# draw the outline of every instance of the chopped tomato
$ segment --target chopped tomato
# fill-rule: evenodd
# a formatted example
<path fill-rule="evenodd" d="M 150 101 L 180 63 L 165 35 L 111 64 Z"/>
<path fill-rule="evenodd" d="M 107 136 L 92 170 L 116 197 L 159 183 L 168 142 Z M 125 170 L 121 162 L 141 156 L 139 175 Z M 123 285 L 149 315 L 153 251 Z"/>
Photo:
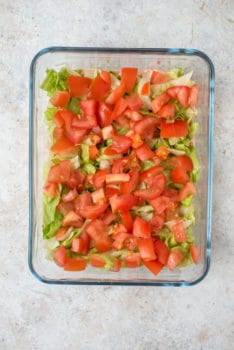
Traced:
<path fill-rule="evenodd" d="M 119 188 L 114 187 L 110 186 L 107 186 L 105 190 L 105 194 L 108 199 L 110 199 L 112 196 L 120 194 L 120 192 Z"/>
<path fill-rule="evenodd" d="M 131 268 L 135 268 L 140 266 L 141 260 L 140 254 L 138 253 L 132 253 L 131 255 L 127 256 L 125 262 L 127 267 Z"/>
<path fill-rule="evenodd" d="M 112 212 L 120 211 L 124 211 L 129 210 L 138 203 L 138 199 L 134 195 L 128 194 L 124 194 L 122 195 L 115 195 L 113 196 L 109 199 L 112 210 Z"/>
<path fill-rule="evenodd" d="M 188 100 L 190 92 L 190 88 L 187 86 L 174 86 L 170 88 L 165 92 L 172 98 L 177 98 L 182 106 L 188 107 Z"/>
<path fill-rule="evenodd" d="M 107 235 L 108 227 L 103 221 L 99 219 L 94 219 L 96 220 L 92 220 L 86 227 L 86 231 L 87 233 L 90 237 L 92 239 L 95 241 L 97 241 L 101 238 L 103 234 Z"/>
<path fill-rule="evenodd" d="M 94 246 L 98 251 L 102 253 L 102 252 L 106 252 L 106 251 L 110 250 L 112 243 L 111 239 L 104 233 L 97 239 L 99 240 L 96 240 Z"/>
<path fill-rule="evenodd" d="M 112 91 L 108 97 L 107 97 L 105 102 L 110 105 L 114 105 L 125 93 L 126 89 L 125 91 L 125 85 L 121 83 L 121 84 Z"/>
<path fill-rule="evenodd" d="M 88 219 L 94 219 L 98 217 L 100 215 L 107 209 L 108 205 L 109 204 L 95 204 L 97 205 L 88 206 L 83 209 L 79 209 L 81 210 L 79 212 L 82 217 Z"/>
<path fill-rule="evenodd" d="M 163 265 L 166 265 L 167 263 L 170 252 L 169 248 L 167 246 L 163 241 L 159 239 L 154 242 L 154 249 L 157 256 L 157 260 Z"/>
<path fill-rule="evenodd" d="M 107 154 L 112 154 L 112 153 L 105 152 L 108 150 L 108 149 L 114 152 L 113 154 L 119 154 L 124 153 L 127 151 L 132 144 L 132 140 L 128 137 L 123 135 L 114 135 L 112 138 L 112 145 L 107 148 L 104 153 Z"/>
<path fill-rule="evenodd" d="M 91 160 L 95 160 L 99 155 L 99 151 L 97 147 L 95 145 L 91 145 L 89 148 L 89 157 Z"/>
<path fill-rule="evenodd" d="M 57 127 L 62 128 L 64 124 L 64 120 L 60 112 L 61 111 L 57 111 L 54 115 L 53 117 L 53 121 L 54 121 Z"/>
<path fill-rule="evenodd" d="M 75 201 L 75 208 L 78 213 L 80 211 L 78 210 L 84 209 L 88 206 L 92 205 L 92 197 L 90 193 L 91 192 L 84 192 L 80 194 L 79 194 L 77 199 Z"/>
<path fill-rule="evenodd" d="M 83 111 L 85 115 L 90 115 L 88 116 L 96 115 L 97 109 L 97 101 L 93 100 L 95 99 L 90 99 L 88 100 L 81 100 L 80 103 L 80 107 Z"/>
<path fill-rule="evenodd" d="M 136 123 L 134 127 L 134 131 L 141 136 L 142 139 L 151 139 L 155 133 L 156 127 L 160 125 L 160 123 L 158 119 L 154 117 L 145 117 L 145 118 L 137 122 Z"/>
<path fill-rule="evenodd" d="M 136 216 L 133 223 L 133 235 L 138 238 L 150 238 L 151 236 L 151 229 L 150 224 L 141 218 L 142 217 Z"/>
<path fill-rule="evenodd" d="M 175 116 L 175 108 L 174 104 L 170 103 L 169 103 L 165 105 L 158 111 L 158 113 L 157 114 L 162 118 L 168 119 L 176 117 Z"/>
<path fill-rule="evenodd" d="M 151 77 L 151 83 L 154 84 L 161 84 L 167 82 L 167 81 L 171 79 L 170 78 L 167 74 L 161 71 L 155 70 L 153 70 Z"/>
<path fill-rule="evenodd" d="M 130 176 L 130 180 L 127 182 L 122 182 L 120 186 L 121 193 L 124 194 L 128 194 L 135 190 L 139 182 L 139 175 L 138 171 L 132 171 L 127 174 Z"/>
<path fill-rule="evenodd" d="M 64 266 L 64 270 L 67 271 L 80 271 L 85 270 L 87 263 L 86 259 L 78 257 L 74 258 L 67 258 Z"/>
<path fill-rule="evenodd" d="M 194 84 L 196 85 L 194 85 L 190 88 L 190 92 L 188 100 L 188 104 L 190 107 L 194 107 L 197 103 L 198 97 L 199 88 L 198 85 Z"/>
<path fill-rule="evenodd" d="M 114 135 L 114 129 L 112 125 L 108 125 L 110 126 L 103 127 L 102 130 L 102 136 L 104 140 L 106 140 L 113 137 Z"/>
<path fill-rule="evenodd" d="M 188 182 L 179 190 L 178 199 L 180 201 L 184 200 L 187 196 L 192 195 L 196 193 L 196 190 L 194 184 L 192 182 Z"/>
<path fill-rule="evenodd" d="M 106 177 L 106 183 L 109 184 L 116 184 L 124 182 L 128 182 L 130 179 L 130 178 L 129 174 L 125 174 L 121 173 L 123 174 L 107 174 Z"/>
<path fill-rule="evenodd" d="M 160 160 L 164 160 L 167 159 L 169 153 L 169 149 L 165 146 L 158 146 L 160 147 L 156 150 L 155 154 L 156 152 L 157 158 L 158 156 Z"/>
<path fill-rule="evenodd" d="M 83 219 L 78 214 L 73 211 L 70 211 L 70 212 L 66 214 L 62 221 L 62 225 L 65 226 L 72 226 L 78 228 L 80 228 L 83 224 Z"/>
<path fill-rule="evenodd" d="M 53 258 L 56 264 L 59 266 L 63 267 L 65 265 L 67 258 L 66 254 L 66 250 L 64 246 L 60 246 L 60 247 L 56 249 L 53 253 Z"/>
<path fill-rule="evenodd" d="M 142 190 L 136 190 L 134 194 L 142 199 L 148 200 L 153 199 L 161 195 L 164 189 L 166 183 L 166 179 L 164 174 L 161 174 L 154 177 L 152 184 L 150 187 L 150 188 Z"/>
<path fill-rule="evenodd" d="M 99 189 L 91 193 L 91 195 L 92 199 L 95 204 L 98 203 L 100 204 L 105 202 L 105 196 L 104 189 L 102 188 Z"/>
<path fill-rule="evenodd" d="M 97 126 L 97 120 L 95 115 L 88 115 L 84 117 L 78 116 L 78 114 L 76 118 L 75 116 L 72 122 L 72 127 L 74 128 L 85 129 L 89 129 L 93 128 Z"/>
<path fill-rule="evenodd" d="M 160 214 L 165 211 L 170 201 L 170 199 L 168 197 L 164 196 L 160 196 L 150 201 L 150 203 L 154 209 L 156 214 Z"/>
<path fill-rule="evenodd" d="M 186 155 L 181 155 L 179 156 L 173 157 L 168 160 L 169 164 L 173 167 L 182 167 L 186 172 L 188 171 L 192 171 L 193 169 L 193 164 L 191 158 Z"/>
<path fill-rule="evenodd" d="M 176 183 L 186 183 L 189 179 L 189 177 L 185 170 L 181 167 L 176 167 L 178 168 L 174 168 L 170 173 L 170 176 L 173 182 Z"/>
<path fill-rule="evenodd" d="M 75 207 L 74 209 L 74 203 L 72 202 L 65 203 L 61 201 L 60 202 L 57 207 L 57 211 L 61 213 L 65 216 L 66 215 L 71 211 L 74 211 Z"/>
<path fill-rule="evenodd" d="M 112 111 L 104 102 L 100 102 L 98 107 L 98 111 L 97 116 L 98 123 L 102 128 L 110 125 L 112 120 L 111 114 L 112 116 Z"/>
<path fill-rule="evenodd" d="M 144 161 L 150 159 L 154 156 L 154 152 L 145 144 L 142 145 L 136 149 L 136 153 L 138 158 L 142 161 Z"/>
<path fill-rule="evenodd" d="M 160 137 L 163 138 L 179 137 L 183 137 L 187 136 L 188 132 L 188 125 L 186 121 L 178 120 L 177 120 L 172 123 L 167 123 L 163 121 L 161 122 L 160 129 L 161 127 Z"/>
<path fill-rule="evenodd" d="M 80 97 L 88 93 L 91 83 L 91 79 L 86 77 L 76 76 L 69 76 L 67 80 L 68 82 L 68 86 L 71 97 Z"/>
<path fill-rule="evenodd" d="M 129 238 L 130 235 L 128 233 L 124 232 L 120 232 L 119 234 L 114 237 L 114 242 L 112 244 L 112 248 L 116 250 L 119 250 L 123 248 L 124 241 L 128 238 Z"/>
<path fill-rule="evenodd" d="M 107 174 L 109 173 L 109 169 L 105 168 L 103 169 L 102 169 L 96 172 L 93 177 L 93 181 L 94 187 L 98 189 L 99 188 L 103 187 L 104 183 L 105 183 L 106 175 Z"/>
<path fill-rule="evenodd" d="M 65 91 L 56 91 L 54 95 L 51 97 L 50 102 L 56 107 L 65 107 L 67 104 L 70 98 L 70 96 L 69 92 Z"/>
<path fill-rule="evenodd" d="M 102 220 L 106 225 L 110 225 L 112 223 L 117 220 L 117 218 L 115 214 L 113 214 L 110 210 L 108 211 L 103 215 Z"/>
<path fill-rule="evenodd" d="M 111 85 L 111 77 L 109 72 L 108 71 L 102 70 L 100 74 L 100 76 L 106 83 L 110 88 Z"/>
<path fill-rule="evenodd" d="M 186 232 L 183 220 L 177 219 L 175 223 L 172 225 L 171 230 L 173 234 L 176 241 L 179 242 L 185 242 L 186 240 Z"/>
<path fill-rule="evenodd" d="M 87 133 L 87 129 L 82 128 L 78 128 L 80 129 L 74 127 L 66 131 L 66 135 L 69 140 L 75 145 L 81 143 L 84 138 L 85 137 Z M 52 151 L 52 148 L 51 149 Z"/>
<path fill-rule="evenodd" d="M 72 189 L 74 190 L 70 190 L 68 193 L 64 194 L 63 193 L 62 200 L 64 202 L 70 202 L 74 200 L 77 196 L 77 192 L 76 189 Z"/>
<path fill-rule="evenodd" d="M 107 82 L 106 76 L 105 78 L 103 73 L 102 75 L 98 75 L 92 82 L 91 87 L 91 96 L 97 101 L 102 101 L 110 89 L 111 85 L 111 82 L 109 78 Z M 104 80 L 103 78 L 104 76 Z"/>
<path fill-rule="evenodd" d="M 131 95 L 126 98 L 126 102 L 128 107 L 131 111 L 137 111 L 142 108 L 144 104 L 142 100 L 141 99 L 138 94 L 135 93 Z M 129 116 L 130 119 L 135 120 L 133 119 Z M 140 114 L 141 118 L 142 120 L 142 117 Z"/>
<path fill-rule="evenodd" d="M 51 182 L 59 184 L 61 183 L 64 184 L 68 181 L 71 175 L 71 164 L 69 160 L 65 160 L 51 167 L 48 176 L 48 181 Z"/>
<path fill-rule="evenodd" d="M 80 253 L 82 254 L 84 246 L 84 242 L 83 238 L 73 238 L 72 243 L 72 247 L 71 249 L 73 252 Z"/>
<path fill-rule="evenodd" d="M 156 260 L 152 261 L 146 261 L 142 260 L 143 264 L 155 275 L 156 275 L 162 270 L 163 266 L 160 262 Z"/>
<path fill-rule="evenodd" d="M 63 128 L 61 127 L 62 128 L 58 127 L 55 127 L 53 131 L 53 140 L 56 141 L 62 137 L 65 136 L 65 132 Z"/>
<path fill-rule="evenodd" d="M 164 225 L 165 221 L 165 216 L 162 212 L 162 214 L 158 214 L 154 215 L 150 222 L 152 229 L 153 232 L 157 234 L 158 233 L 161 231 Z"/>
<path fill-rule="evenodd" d="M 126 92 L 129 93 L 132 91 L 134 86 L 136 82 L 138 71 L 138 69 L 136 68 L 125 67 L 121 69 L 121 81 L 125 86 Z"/>
<path fill-rule="evenodd" d="M 118 103 L 116 103 L 111 116 L 111 119 L 114 120 L 124 112 L 127 107 L 127 103 L 125 99 L 121 97 L 117 102 Z"/>
<path fill-rule="evenodd" d="M 153 240 L 150 238 L 148 239 L 139 239 L 138 242 L 138 246 L 140 254 L 142 260 L 147 261 L 152 261 L 156 259 L 157 258 L 155 253 L 154 248 Z"/>
<path fill-rule="evenodd" d="M 98 268 L 104 267 L 106 263 L 104 259 L 101 257 L 97 255 L 93 254 L 90 257 L 90 264 L 94 267 L 100 267 Z"/>
<path fill-rule="evenodd" d="M 144 96 L 149 96 L 150 94 L 150 83 L 148 82 L 146 82 L 142 87 L 140 94 Z"/>
<path fill-rule="evenodd" d="M 66 227 L 61 227 L 61 228 L 57 230 L 55 236 L 58 241 L 62 241 L 66 239 L 70 236 L 71 232 L 70 229 L 69 229 Z"/>
<path fill-rule="evenodd" d="M 120 271 L 121 267 L 121 260 L 117 258 L 114 259 L 113 271 L 118 272 Z"/>
<path fill-rule="evenodd" d="M 60 138 L 56 140 L 54 144 L 53 144 L 51 148 L 51 152 L 58 155 L 70 154 L 74 154 L 76 151 L 76 147 L 75 147 L 73 142 L 72 142 L 66 137 L 65 136 L 61 136 Z"/>
<path fill-rule="evenodd" d="M 184 252 L 183 254 L 180 248 L 173 248 L 170 253 L 168 258 L 167 265 L 170 270 L 174 270 L 176 266 L 178 266 L 181 261 L 182 261 L 184 257 Z"/>
<path fill-rule="evenodd" d="M 127 157 L 122 157 L 120 158 L 119 158 L 113 161 L 112 168 L 112 173 L 114 174 L 123 173 L 125 168 L 125 166 L 126 168 L 129 162 L 129 158 Z"/>
<path fill-rule="evenodd" d="M 124 115 L 132 121 L 134 122 L 139 121 L 143 119 L 143 116 L 138 112 L 133 110 L 127 109 L 124 113 Z M 132 131 L 133 130 L 129 131 L 132 132 Z"/>
<path fill-rule="evenodd" d="M 151 102 L 151 106 L 154 113 L 156 113 L 170 100 L 170 96 L 166 93 L 163 93 L 158 96 Z"/>
<path fill-rule="evenodd" d="M 197 264 L 199 259 L 199 251 L 196 245 L 195 244 L 191 244 L 189 248 L 190 249 L 190 253 L 192 257 L 194 263 Z"/>
<path fill-rule="evenodd" d="M 127 232 L 131 232 L 133 228 L 133 221 L 130 211 L 122 211 L 124 212 L 120 212 L 120 216 L 123 224 L 126 228 L 129 231 Z"/>
<path fill-rule="evenodd" d="M 141 171 L 140 177 L 142 181 L 144 181 L 149 178 L 151 178 L 162 173 L 163 169 L 163 167 L 159 165 L 155 165 L 157 166 L 154 166 L 150 168 L 149 169 L 142 172 Z"/>
<path fill-rule="evenodd" d="M 43 188 L 45 193 L 49 196 L 51 197 L 55 197 L 58 193 L 58 184 L 50 182 L 47 182 L 44 186 Z"/>

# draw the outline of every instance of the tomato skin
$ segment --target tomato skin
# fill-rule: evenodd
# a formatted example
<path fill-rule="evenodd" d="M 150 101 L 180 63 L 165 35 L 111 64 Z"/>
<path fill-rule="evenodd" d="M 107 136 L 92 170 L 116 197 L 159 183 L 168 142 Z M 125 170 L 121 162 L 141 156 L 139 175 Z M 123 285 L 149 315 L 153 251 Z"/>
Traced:
<path fill-rule="evenodd" d="M 130 268 L 135 268 L 140 266 L 141 261 L 140 254 L 138 253 L 132 253 L 131 255 L 127 256 L 125 262 L 127 267 Z"/>
<path fill-rule="evenodd" d="M 187 182 L 189 179 L 189 177 L 185 170 L 181 167 L 176 167 L 178 168 L 174 168 L 170 173 L 171 180 L 175 183 L 183 183 L 183 184 Z"/>
<path fill-rule="evenodd" d="M 158 111 L 157 115 L 158 114 L 161 118 L 170 119 L 171 119 L 175 117 L 175 108 L 174 104 L 170 103 L 169 103 L 165 105 Z"/>
<path fill-rule="evenodd" d="M 144 104 L 140 97 L 139 96 L 139 95 L 134 93 L 134 94 L 131 95 L 126 98 L 126 102 L 128 107 L 131 111 L 137 111 L 142 108 Z M 142 120 L 142 116 L 140 114 L 140 116 Z M 131 117 L 128 118 L 132 119 Z"/>
<path fill-rule="evenodd" d="M 121 70 L 121 81 L 125 86 L 126 92 L 129 93 L 131 92 L 136 82 L 138 71 L 138 69 L 137 68 L 123 67 Z"/>
<path fill-rule="evenodd" d="M 83 238 L 73 238 L 72 242 L 72 246 L 71 250 L 74 252 L 78 253 L 82 253 L 83 251 L 84 246 L 84 242 Z"/>
<path fill-rule="evenodd" d="M 140 254 L 142 260 L 147 261 L 152 261 L 156 259 L 157 258 L 155 253 L 154 248 L 153 240 L 150 238 L 148 239 L 142 239 L 138 240 L 138 246 Z"/>
<path fill-rule="evenodd" d="M 142 260 L 143 264 L 155 275 L 159 274 L 159 273 L 162 269 L 163 268 L 163 264 L 162 264 L 158 261 L 156 260 L 152 261 L 148 261 Z"/>
<path fill-rule="evenodd" d="M 112 119 L 111 114 L 112 116 L 112 110 L 103 102 L 99 102 L 98 109 L 97 117 L 98 123 L 99 124 L 101 128 L 108 126 L 111 124 Z"/>
<path fill-rule="evenodd" d="M 142 145 L 136 149 L 136 153 L 138 158 L 139 158 L 139 160 L 143 161 L 151 159 L 154 155 L 154 152 L 145 144 Z"/>
<path fill-rule="evenodd" d="M 105 190 L 105 194 L 106 198 L 110 199 L 112 197 L 115 195 L 119 195 L 120 194 L 120 190 L 118 188 L 110 186 L 107 186 Z"/>
<path fill-rule="evenodd" d="M 98 268 L 104 267 L 106 263 L 104 259 L 102 257 L 92 254 L 90 257 L 90 264 L 94 267 L 100 267 Z"/>
<path fill-rule="evenodd" d="M 113 111 L 111 115 L 111 119 L 114 120 L 124 112 L 127 107 L 127 103 L 125 99 L 121 97 L 116 103 L 114 107 Z"/>
<path fill-rule="evenodd" d="M 133 236 L 137 237 L 138 238 L 150 238 L 151 236 L 151 228 L 149 223 L 144 220 L 140 217 L 138 216 L 136 216 L 133 223 Z"/>
<path fill-rule="evenodd" d="M 160 137 L 163 138 L 179 137 L 183 137 L 187 136 L 188 132 L 188 125 L 186 121 L 178 120 L 176 120 L 172 123 L 167 123 L 163 121 L 161 122 L 160 129 L 161 129 L 160 133 Z"/>
<path fill-rule="evenodd" d="M 153 70 L 151 77 L 151 84 L 161 84 L 166 82 L 170 80 L 170 78 L 166 73 L 161 71 Z"/>
<path fill-rule="evenodd" d="M 190 88 L 190 92 L 188 100 L 188 104 L 191 108 L 192 107 L 196 106 L 198 99 L 198 95 L 199 89 L 198 85 L 194 84 L 196 85 L 194 85 Z"/>
<path fill-rule="evenodd" d="M 196 193 L 196 191 L 195 187 L 193 183 L 189 181 L 189 182 L 186 183 L 179 191 L 178 197 L 178 201 L 180 201 L 184 200 L 187 196 L 192 195 Z"/>
<path fill-rule="evenodd" d="M 170 252 L 167 263 L 168 268 L 172 271 L 173 270 L 174 270 L 177 265 L 182 261 L 184 257 L 184 252 L 183 254 L 180 248 L 173 248 Z"/>
<path fill-rule="evenodd" d="M 96 218 L 103 213 L 107 209 L 108 205 L 109 204 L 95 204 L 97 205 L 88 206 L 83 209 L 80 209 L 79 212 L 82 217 L 88 219 L 94 219 Z"/>
<path fill-rule="evenodd" d="M 182 167 L 186 172 L 188 171 L 192 171 L 193 169 L 193 165 L 192 161 L 190 157 L 186 155 L 179 155 L 181 156 L 176 156 L 171 158 L 168 160 L 169 164 L 173 167 Z"/>
<path fill-rule="evenodd" d="M 67 271 L 80 271 L 85 270 L 87 263 L 86 259 L 82 258 L 75 257 L 77 258 L 67 258 L 64 266 L 64 270 Z"/>
<path fill-rule="evenodd" d="M 69 160 L 65 160 L 51 167 L 48 176 L 48 182 L 50 182 L 58 184 L 66 184 L 67 181 L 69 181 L 71 174 L 71 164 Z"/>
<path fill-rule="evenodd" d="M 123 135 L 114 135 L 112 138 L 112 145 L 107 148 L 104 153 L 107 154 L 111 154 L 107 152 L 105 152 L 109 149 L 111 149 L 114 153 L 112 154 L 121 154 L 126 152 L 132 144 L 132 140 L 128 137 Z"/>
<path fill-rule="evenodd" d="M 159 119 L 158 121 L 157 118 L 153 117 L 147 117 L 135 123 L 134 130 L 136 133 L 140 135 L 142 139 L 150 139 L 153 137 L 155 130 L 156 127 L 160 125 Z"/>
<path fill-rule="evenodd" d="M 163 265 L 166 265 L 168 260 L 169 254 L 170 256 L 170 251 L 166 244 L 161 240 L 159 239 L 154 242 L 154 249 L 157 256 L 158 261 Z"/>
<path fill-rule="evenodd" d="M 168 89 L 167 89 L 166 93 L 172 98 L 177 98 L 182 106 L 188 107 L 188 101 L 190 93 L 190 88 L 187 86 L 174 86 Z"/>
<path fill-rule="evenodd" d="M 123 97 L 124 94 L 126 90 L 125 91 L 125 86 L 122 82 L 119 86 L 114 89 L 106 99 L 105 102 L 109 105 L 113 105 L 122 97 Z"/>
<path fill-rule="evenodd" d="M 53 118 L 53 122 L 54 121 L 57 127 L 62 128 L 64 124 L 64 120 L 61 115 L 60 111 L 58 111 L 54 114 Z"/>
<path fill-rule="evenodd" d="M 103 73 L 102 76 L 100 75 L 93 79 L 91 86 L 91 96 L 97 101 L 102 101 L 110 89 L 111 85 L 111 82 L 103 79 Z"/>
<path fill-rule="evenodd" d="M 71 97 L 80 97 L 88 93 L 91 83 L 91 79 L 86 77 L 74 76 L 69 76 L 67 80 L 68 80 L 68 86 Z"/>
<path fill-rule="evenodd" d="M 65 91 L 56 91 L 54 95 L 51 97 L 50 102 L 56 107 L 65 107 L 67 104 L 70 98 L 70 96 L 69 92 Z"/>
<path fill-rule="evenodd" d="M 53 258 L 55 262 L 58 266 L 63 267 L 65 265 L 67 258 L 66 254 L 66 250 L 64 246 L 60 246 L 60 247 L 56 249 L 53 253 Z"/>
<path fill-rule="evenodd" d="M 170 96 L 165 92 L 166 93 L 163 93 L 158 96 L 151 102 L 151 106 L 154 113 L 156 113 L 170 100 Z"/>
<path fill-rule="evenodd" d="M 130 211 L 123 211 L 125 212 L 120 212 L 120 216 L 123 224 L 126 228 L 129 231 L 127 232 L 131 232 L 133 228 L 133 219 L 131 215 Z"/>
<path fill-rule="evenodd" d="M 190 249 L 190 253 L 192 257 L 194 263 L 197 264 L 199 260 L 199 251 L 196 245 L 195 244 L 191 244 L 189 248 Z"/>
<path fill-rule="evenodd" d="M 121 195 L 115 195 L 113 196 L 109 199 L 112 210 L 113 213 L 119 210 L 120 211 L 124 211 L 129 210 L 138 203 L 138 199 L 133 195 L 129 194 L 125 194 Z"/>
<path fill-rule="evenodd" d="M 97 109 L 97 101 L 94 100 L 94 99 L 90 99 L 88 100 L 84 100 L 80 101 L 80 107 L 83 111 L 85 115 L 91 115 L 89 116 L 96 115 Z"/>

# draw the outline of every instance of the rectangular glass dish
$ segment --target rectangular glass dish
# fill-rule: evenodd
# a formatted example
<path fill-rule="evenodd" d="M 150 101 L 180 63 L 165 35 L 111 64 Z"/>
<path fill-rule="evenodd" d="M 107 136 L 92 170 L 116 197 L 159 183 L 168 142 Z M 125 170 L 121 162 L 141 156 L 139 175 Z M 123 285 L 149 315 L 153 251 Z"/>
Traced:
<path fill-rule="evenodd" d="M 208 56 L 201 51 L 190 49 L 135 49 L 103 48 L 51 47 L 42 50 L 33 58 L 30 69 L 30 96 L 29 137 L 29 246 L 28 251 L 29 267 L 34 276 L 43 282 L 54 284 L 95 284 L 137 285 L 182 286 L 194 285 L 203 279 L 209 270 L 210 260 L 212 212 L 212 186 L 213 164 L 213 126 L 214 104 L 214 67 Z M 198 131 L 195 136 L 197 156 L 201 164 L 200 179 L 196 185 L 197 193 L 195 200 L 196 216 L 196 223 L 193 229 L 196 243 L 200 250 L 200 256 L 199 263 L 171 271 L 163 269 L 159 275 L 154 276 L 143 267 L 135 269 L 121 269 L 118 273 L 90 267 L 83 271 L 77 272 L 71 272 L 65 271 L 52 262 L 46 259 L 46 253 L 42 233 L 43 213 L 43 167 L 48 158 L 49 140 L 47 128 L 44 119 L 44 112 L 47 108 L 48 98 L 45 92 L 40 89 L 47 68 L 53 68 L 57 70 L 67 65 L 73 69 L 96 68 L 106 70 L 120 70 L 122 66 L 136 67 L 140 70 L 148 69 L 170 70 L 181 66 L 187 72 L 193 70 L 193 80 L 198 84 L 200 88 L 196 120 L 199 125 Z"/>

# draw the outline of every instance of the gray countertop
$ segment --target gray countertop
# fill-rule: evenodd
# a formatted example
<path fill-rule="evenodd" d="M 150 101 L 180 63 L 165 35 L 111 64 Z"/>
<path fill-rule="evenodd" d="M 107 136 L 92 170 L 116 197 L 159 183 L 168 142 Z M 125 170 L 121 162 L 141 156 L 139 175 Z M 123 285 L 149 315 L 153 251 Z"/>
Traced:
<path fill-rule="evenodd" d="M 122 0 L 79 1 L 9 0 L 0 2 L 0 105 L 2 124 L 0 131 L 1 146 L 0 150 L 2 166 L 1 171 L 0 216 L 1 243 L 0 266 L 0 349 L 38 350 L 107 349 L 147 349 L 213 349 L 224 350 L 233 349 L 234 336 L 233 331 L 233 255 L 234 199 L 233 195 L 234 181 L 234 150 L 233 146 L 234 130 L 234 60 L 234 0 L 157 1 L 149 0 L 142 1 Z M 30 61 L 39 49 L 53 45 L 76 46 L 150 47 L 180 47 L 195 48 L 205 51 L 213 60 L 216 71 L 214 198 L 213 213 L 212 260 L 209 275 L 199 284 L 190 288 L 89 286 L 53 286 L 40 283 L 30 274 L 27 264 L 28 204 L 28 78 Z"/>

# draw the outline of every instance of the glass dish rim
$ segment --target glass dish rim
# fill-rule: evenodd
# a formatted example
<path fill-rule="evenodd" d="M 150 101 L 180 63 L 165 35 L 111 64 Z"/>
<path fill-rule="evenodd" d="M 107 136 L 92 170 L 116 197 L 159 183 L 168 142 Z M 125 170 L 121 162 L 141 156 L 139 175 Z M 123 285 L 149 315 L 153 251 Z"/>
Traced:
<path fill-rule="evenodd" d="M 29 221 L 28 244 L 28 265 L 31 272 L 39 281 L 48 284 L 73 285 L 113 285 L 136 286 L 169 286 L 173 287 L 184 286 L 192 286 L 197 284 L 203 280 L 208 273 L 210 267 L 211 247 L 212 212 L 212 195 L 213 185 L 214 143 L 213 139 L 214 119 L 214 97 L 215 75 L 215 71 L 213 63 L 209 57 L 202 51 L 196 49 L 178 48 L 130 48 L 96 47 L 78 47 L 56 46 L 51 46 L 46 48 L 41 49 L 33 58 L 30 65 L 29 84 Z M 34 72 L 34 67 L 39 57 L 51 52 L 96 52 L 103 53 L 101 52 L 120 53 L 149 53 L 176 55 L 188 55 L 199 56 L 208 64 L 210 72 L 209 87 L 209 119 L 208 142 L 208 164 L 207 193 L 207 212 L 206 235 L 207 239 L 206 244 L 206 268 L 203 274 L 197 279 L 191 282 L 158 282 L 114 281 L 97 281 L 75 281 L 46 279 L 39 275 L 33 266 L 33 179 L 33 120 Z"/>

